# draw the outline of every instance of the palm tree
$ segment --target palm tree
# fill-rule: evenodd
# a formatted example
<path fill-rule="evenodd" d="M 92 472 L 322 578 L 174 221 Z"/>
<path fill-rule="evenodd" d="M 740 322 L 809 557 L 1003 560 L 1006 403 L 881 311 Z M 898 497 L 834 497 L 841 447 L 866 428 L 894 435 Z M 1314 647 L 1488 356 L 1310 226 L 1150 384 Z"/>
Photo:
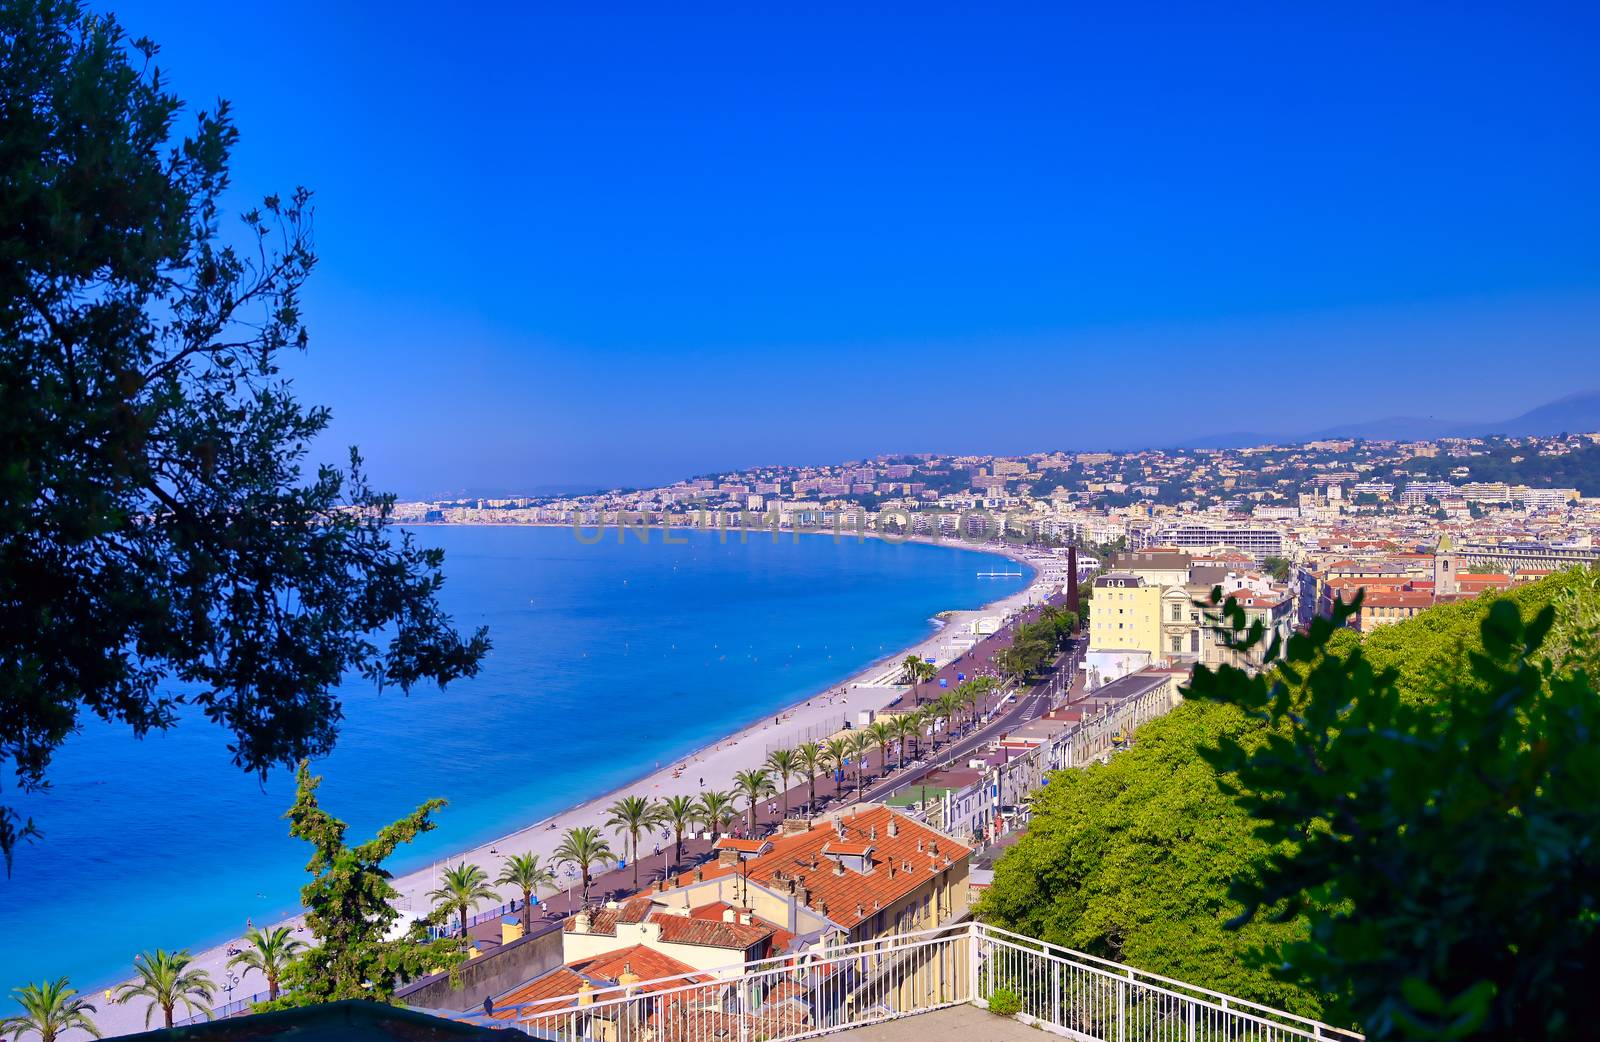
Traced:
<path fill-rule="evenodd" d="M 766 766 L 781 782 L 780 790 L 782 794 L 783 816 L 787 819 L 789 810 L 789 800 L 788 795 L 789 779 L 799 773 L 800 765 L 795 750 L 780 748 L 769 754 Z"/>
<path fill-rule="evenodd" d="M 102 1034 L 88 1015 L 97 1012 L 96 1007 L 79 997 L 76 989 L 72 988 L 66 976 L 42 985 L 30 984 L 13 990 L 14 999 L 23 1012 L 0 1020 L 0 1035 L 9 1035 L 15 1042 L 28 1033 L 36 1033 L 42 1042 L 54 1042 L 61 1034 L 75 1029 L 84 1031 L 97 1038 Z"/>
<path fill-rule="evenodd" d="M 683 837 L 684 832 L 691 828 L 700 815 L 700 809 L 693 797 L 681 794 L 665 798 L 660 805 L 660 817 L 662 822 L 673 829 L 675 840 L 673 862 L 674 867 L 681 862 Z"/>
<path fill-rule="evenodd" d="M 958 685 L 957 692 L 960 697 L 963 712 L 972 713 L 975 719 L 977 707 L 981 696 L 981 687 L 978 677 Z"/>
<path fill-rule="evenodd" d="M 842 797 L 844 783 L 842 779 L 846 763 L 850 755 L 849 743 L 843 738 L 833 738 L 824 744 L 824 751 L 829 769 L 834 772 L 836 777 L 835 790 L 836 797 Z"/>
<path fill-rule="evenodd" d="M 515 886 L 521 890 L 523 897 L 523 929 L 525 934 L 531 931 L 531 903 L 539 890 L 546 887 L 554 888 L 558 882 L 555 873 L 541 863 L 539 855 L 531 852 L 507 856 L 502 872 L 495 882 L 496 886 Z"/>
<path fill-rule="evenodd" d="M 618 799 L 608 809 L 610 816 L 605 823 L 620 837 L 626 837 L 629 842 L 627 851 L 632 860 L 634 887 L 639 886 L 639 835 L 659 822 L 659 811 L 648 797 L 631 795 Z"/>
<path fill-rule="evenodd" d="M 826 754 L 822 746 L 817 741 L 809 741 L 796 748 L 795 752 L 798 765 L 807 778 L 809 791 L 808 811 L 814 813 L 816 803 L 815 778 L 826 766 Z"/>
<path fill-rule="evenodd" d="M 700 821 L 704 822 L 713 833 L 713 839 L 720 837 L 737 814 L 734 795 L 730 793 L 712 790 L 701 794 L 697 808 Z"/>
<path fill-rule="evenodd" d="M 920 657 L 914 654 L 910 654 L 902 661 L 907 676 L 912 686 L 916 685 L 920 680 L 924 663 Z"/>
<path fill-rule="evenodd" d="M 894 718 L 892 725 L 899 742 L 899 753 L 897 766 L 903 768 L 907 761 L 907 743 L 909 739 L 918 733 L 917 718 L 918 714 L 914 712 L 907 712 L 899 715 Z"/>
<path fill-rule="evenodd" d="M 952 691 L 946 691 L 932 705 L 934 726 L 933 733 L 933 748 L 937 749 L 937 722 L 940 718 L 946 721 L 947 730 L 953 730 L 954 722 L 962 701 L 961 696 Z"/>
<path fill-rule="evenodd" d="M 459 917 L 461 939 L 465 940 L 467 936 L 469 911 L 484 901 L 495 901 L 499 895 L 489 884 L 487 873 L 479 866 L 463 862 L 453 867 L 446 867 L 441 878 L 441 886 L 427 893 L 426 897 L 438 906 L 447 907 L 456 911 Z"/>
<path fill-rule="evenodd" d="M 263 928 L 255 928 L 248 931 L 245 938 L 246 948 L 231 957 L 227 965 L 231 968 L 238 966 L 259 971 L 268 982 L 269 1002 L 278 999 L 282 974 L 297 952 L 306 946 L 294 937 L 291 928 L 284 926 Z"/>
<path fill-rule="evenodd" d="M 887 719 L 875 721 L 865 729 L 864 734 L 869 737 L 872 743 L 878 746 L 880 753 L 880 772 L 885 776 L 888 772 L 888 752 L 890 744 L 895 740 L 895 732 L 893 727 Z"/>
<path fill-rule="evenodd" d="M 137 979 L 121 986 L 115 1000 L 122 1003 L 138 997 L 150 999 L 144 1022 L 148 1028 L 151 1016 L 158 1006 L 163 1011 L 165 1028 L 173 1027 L 173 1011 L 180 1002 L 193 1014 L 197 1009 L 210 1019 L 212 1014 L 208 1005 L 214 1001 L 216 983 L 204 969 L 189 969 L 193 960 L 187 949 L 169 953 L 160 948 L 136 955 L 134 963 Z M 206 1005 L 196 1004 L 195 998 Z"/>
<path fill-rule="evenodd" d="M 592 865 L 615 860 L 614 854 L 597 827 L 583 826 L 568 829 L 561 844 L 554 853 L 557 863 L 568 864 L 578 867 L 581 871 L 583 904 L 587 906 Z"/>
<path fill-rule="evenodd" d="M 872 737 L 863 731 L 855 730 L 845 740 L 851 759 L 855 762 L 857 780 L 856 791 L 859 800 L 864 784 L 864 776 L 866 764 L 866 754 L 870 749 L 873 743 Z"/>
<path fill-rule="evenodd" d="M 755 822 L 756 806 L 759 800 L 774 793 L 770 772 L 765 767 L 737 772 L 734 778 L 734 791 L 747 800 L 747 816 L 749 833 L 753 836 L 756 826 Z"/>
<path fill-rule="evenodd" d="M 989 710 L 989 692 L 1000 686 L 1000 682 L 987 674 L 971 679 L 973 687 L 973 711 L 980 716 Z"/>

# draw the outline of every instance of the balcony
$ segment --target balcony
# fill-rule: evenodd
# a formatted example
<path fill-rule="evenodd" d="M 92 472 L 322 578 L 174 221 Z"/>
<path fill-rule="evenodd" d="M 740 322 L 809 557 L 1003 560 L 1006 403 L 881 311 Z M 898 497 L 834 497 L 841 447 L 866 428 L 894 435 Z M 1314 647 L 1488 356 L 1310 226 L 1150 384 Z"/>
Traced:
<path fill-rule="evenodd" d="M 1090 1042 L 1204 1042 L 1219 1039 L 1283 1042 L 1301 1039 L 1360 1042 L 1359 1034 L 981 924 L 967 923 L 728 967 L 545 998 L 523 1005 L 495 1009 L 491 1017 L 457 1015 L 458 1019 L 516 1029 L 548 1042 L 784 1042 L 823 1037 L 863 1042 L 980 1042 L 1038 1038 L 1039 1031 Z M 1008 999 L 1021 1009 L 1014 1020 L 987 1013 L 991 999 Z"/>

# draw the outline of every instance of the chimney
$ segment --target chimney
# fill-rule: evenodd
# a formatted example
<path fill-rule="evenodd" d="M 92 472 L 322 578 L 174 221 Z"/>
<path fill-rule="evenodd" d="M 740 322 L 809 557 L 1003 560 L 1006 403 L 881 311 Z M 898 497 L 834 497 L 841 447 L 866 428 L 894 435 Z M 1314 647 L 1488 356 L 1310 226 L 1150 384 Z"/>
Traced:
<path fill-rule="evenodd" d="M 586 979 L 580 986 L 578 993 L 578 1005 L 583 1006 L 588 1006 L 594 1004 L 593 993 L 596 990 L 594 985 Z"/>
<path fill-rule="evenodd" d="M 937 839 L 929 841 L 928 850 L 930 856 L 937 858 L 938 856 L 938 852 Z"/>
<path fill-rule="evenodd" d="M 574 932 L 581 934 L 588 934 L 592 932 L 593 926 L 592 916 L 589 910 L 586 908 L 579 911 L 574 918 Z"/>
<path fill-rule="evenodd" d="M 877 830 L 875 823 L 869 830 L 869 839 L 874 842 L 878 839 Z"/>
<path fill-rule="evenodd" d="M 856 908 L 856 918 L 859 919 L 865 918 L 865 908 L 863 904 L 857 901 Z"/>
<path fill-rule="evenodd" d="M 737 866 L 740 861 L 740 852 L 731 848 L 724 848 L 719 851 L 718 863 L 724 865 Z"/>
<path fill-rule="evenodd" d="M 782 835 L 790 835 L 804 833 L 810 830 L 810 821 L 803 817 L 790 817 L 783 820 L 781 830 Z"/>
<path fill-rule="evenodd" d="M 888 835 L 891 839 L 897 837 L 899 831 L 897 818 L 891 812 L 889 819 L 887 829 Z"/>
<path fill-rule="evenodd" d="M 631 986 L 638 984 L 643 979 L 631 970 L 631 963 L 625 962 L 622 972 L 618 978 L 618 984 L 622 986 L 626 989 L 624 994 L 631 994 Z"/>
<path fill-rule="evenodd" d="M 703 866 L 697 864 L 694 869 L 693 874 L 693 879 L 695 882 L 699 882 L 703 880 Z"/>
<path fill-rule="evenodd" d="M 924 851 L 924 845 L 923 840 L 919 839 L 916 845 L 916 850 L 920 853 Z"/>

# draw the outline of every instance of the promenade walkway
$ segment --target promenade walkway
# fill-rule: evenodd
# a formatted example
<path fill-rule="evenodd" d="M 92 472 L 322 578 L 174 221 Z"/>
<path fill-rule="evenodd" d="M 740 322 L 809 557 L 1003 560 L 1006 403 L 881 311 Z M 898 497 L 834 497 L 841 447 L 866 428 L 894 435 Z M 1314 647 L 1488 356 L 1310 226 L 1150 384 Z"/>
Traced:
<path fill-rule="evenodd" d="M 1039 1042 L 1043 1034 L 1040 1029 L 1014 1020 L 997 1017 L 973 1005 L 961 1005 L 864 1027 L 847 1030 L 828 1037 L 846 1042 Z"/>

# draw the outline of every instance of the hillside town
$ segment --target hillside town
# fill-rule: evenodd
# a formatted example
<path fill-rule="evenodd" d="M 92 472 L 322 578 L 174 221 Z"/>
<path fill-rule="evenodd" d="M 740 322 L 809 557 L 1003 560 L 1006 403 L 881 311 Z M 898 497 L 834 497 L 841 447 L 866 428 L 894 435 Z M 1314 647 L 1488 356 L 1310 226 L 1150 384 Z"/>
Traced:
<path fill-rule="evenodd" d="M 1095 604 L 1086 670 L 1092 686 L 1143 668 L 1215 661 L 1223 652 L 1195 604 L 1217 587 L 1272 631 L 1286 633 L 1364 588 L 1363 607 L 1349 622 L 1363 631 L 1410 617 L 1433 604 L 1533 580 L 1568 566 L 1600 560 L 1600 433 L 1538 437 L 1453 438 L 1430 441 L 1325 440 L 1290 446 L 986 456 L 893 455 L 826 466 L 775 466 L 702 476 L 655 489 L 621 489 L 569 497 L 522 497 L 402 503 L 395 510 L 401 523 L 572 525 L 579 540 L 672 538 L 673 528 L 709 529 L 738 539 L 815 532 L 845 537 L 948 539 L 1029 547 L 1040 556 L 1080 547 Z"/>

